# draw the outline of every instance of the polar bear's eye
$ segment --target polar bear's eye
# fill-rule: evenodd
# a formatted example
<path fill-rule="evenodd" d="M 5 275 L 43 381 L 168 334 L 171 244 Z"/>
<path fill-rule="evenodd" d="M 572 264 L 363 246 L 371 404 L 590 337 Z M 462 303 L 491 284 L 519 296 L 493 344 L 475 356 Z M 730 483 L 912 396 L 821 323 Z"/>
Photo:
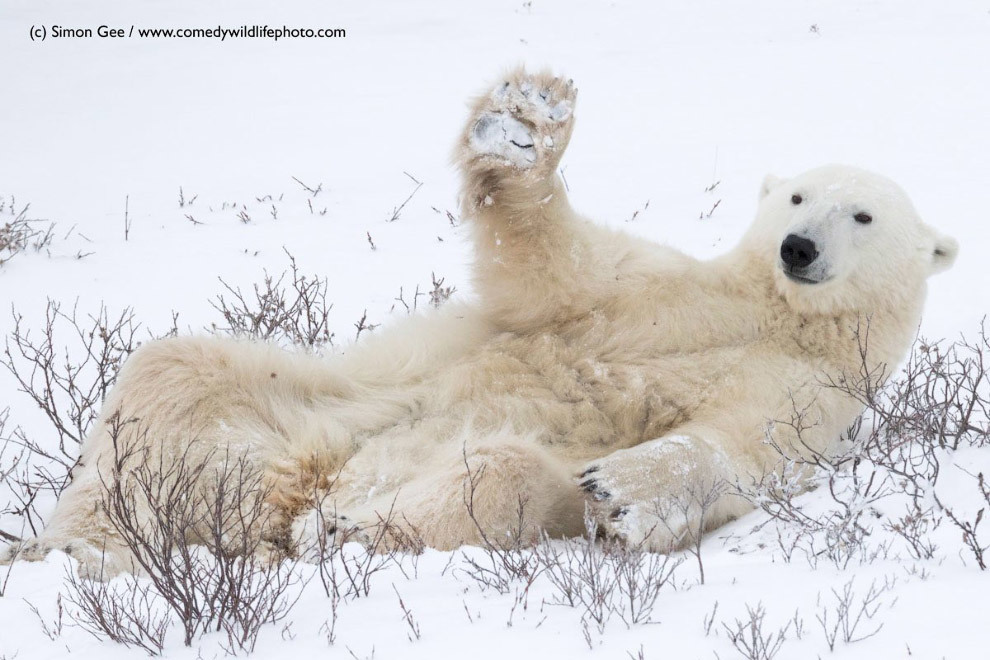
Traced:
<path fill-rule="evenodd" d="M 801 204 L 803 200 L 802 196 L 798 194 L 794 194 L 791 198 L 791 202 L 793 205 L 797 205 Z"/>
<path fill-rule="evenodd" d="M 871 223 L 873 219 L 869 213 L 861 212 L 854 215 L 855 221 L 862 224 L 867 224 Z"/>

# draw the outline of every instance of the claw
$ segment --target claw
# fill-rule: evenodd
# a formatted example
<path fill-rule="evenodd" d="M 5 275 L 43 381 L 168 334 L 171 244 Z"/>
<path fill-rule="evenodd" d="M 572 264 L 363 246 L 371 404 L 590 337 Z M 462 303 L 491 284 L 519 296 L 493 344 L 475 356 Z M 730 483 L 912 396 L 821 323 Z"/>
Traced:
<path fill-rule="evenodd" d="M 579 478 L 583 478 L 590 474 L 600 471 L 600 466 L 591 466 L 579 475 Z"/>
<path fill-rule="evenodd" d="M 592 493 L 598 489 L 598 482 L 594 479 L 588 479 L 580 484 L 580 487 L 586 492 Z"/>
<path fill-rule="evenodd" d="M 599 490 L 593 493 L 592 498 L 596 501 L 603 501 L 608 499 L 611 497 L 611 493 L 603 490 Z"/>
<path fill-rule="evenodd" d="M 610 517 L 613 520 L 618 520 L 624 517 L 629 511 L 628 507 L 623 506 L 615 509 L 611 512 Z"/>

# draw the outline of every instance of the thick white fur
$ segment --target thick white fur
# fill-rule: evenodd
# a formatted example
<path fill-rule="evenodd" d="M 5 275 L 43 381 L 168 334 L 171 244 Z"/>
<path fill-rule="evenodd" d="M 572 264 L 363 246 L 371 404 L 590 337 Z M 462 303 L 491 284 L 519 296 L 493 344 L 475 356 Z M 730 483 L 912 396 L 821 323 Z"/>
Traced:
<path fill-rule="evenodd" d="M 796 408 L 810 425 L 799 448 L 788 425 L 775 425 L 775 441 L 790 451 L 829 451 L 861 407 L 822 381 L 861 373 L 859 330 L 869 327 L 868 364 L 896 365 L 905 355 L 919 323 L 928 275 L 951 265 L 957 246 L 922 223 L 901 189 L 883 177 L 847 167 L 822 167 L 790 180 L 767 178 L 755 221 L 739 245 L 722 257 L 707 262 L 591 223 L 572 211 L 555 169 L 573 128 L 574 85 L 551 76 L 514 71 L 476 101 L 455 156 L 463 175 L 463 203 L 475 233 L 477 302 L 414 317 L 325 360 L 252 342 L 203 337 L 170 339 L 144 346 L 127 361 L 99 422 L 83 446 L 83 463 L 43 535 L 21 555 L 36 559 L 52 548 L 66 548 L 87 564 L 99 560 L 94 548 L 106 547 L 113 565 L 124 567 L 127 556 L 102 514 L 100 473 L 109 474 L 110 443 L 106 423 L 112 413 L 139 419 L 152 454 L 205 456 L 230 447 L 264 472 L 274 488 L 271 504 L 278 521 L 264 533 L 292 539 L 312 532 L 314 492 L 340 473 L 325 502 L 358 527 L 369 527 L 392 509 L 394 519 L 417 529 L 430 545 L 444 550 L 480 540 L 464 504 L 465 456 L 473 471 L 485 466 L 475 493 L 475 517 L 493 535 L 514 527 L 519 498 L 526 502 L 527 533 L 580 534 L 587 504 L 607 533 L 666 551 L 695 513 L 689 506 L 679 522 L 660 524 L 656 514 L 688 490 L 697 491 L 718 480 L 745 481 L 773 468 L 776 454 L 763 442 L 768 421 L 791 419 Z M 785 278 L 779 256 L 782 239 L 794 231 L 815 236 L 829 281 L 805 285 Z M 716 526 L 748 509 L 740 498 L 722 496 L 713 506 L 706 525 Z M 871 212 L 872 224 L 855 223 L 853 214 Z"/>

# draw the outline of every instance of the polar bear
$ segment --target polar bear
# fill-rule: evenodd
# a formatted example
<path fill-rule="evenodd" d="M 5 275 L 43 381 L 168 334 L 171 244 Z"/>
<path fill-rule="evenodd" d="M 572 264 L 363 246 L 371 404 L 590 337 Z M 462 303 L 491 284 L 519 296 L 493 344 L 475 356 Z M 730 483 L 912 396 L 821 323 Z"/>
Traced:
<path fill-rule="evenodd" d="M 65 549 L 88 566 L 126 567 L 127 553 L 99 504 L 111 462 L 110 421 L 114 415 L 139 420 L 152 456 L 181 454 L 211 460 L 234 447 L 264 474 L 272 489 L 268 504 L 275 513 L 263 534 L 290 548 L 315 534 L 317 515 L 332 516 L 329 533 L 370 529 L 388 518 L 415 530 L 429 546 L 447 550 L 514 531 L 533 541 L 541 533 L 564 537 L 583 533 L 586 514 L 609 536 L 664 552 L 679 545 L 700 516 L 700 500 L 675 510 L 669 505 L 714 484 L 759 479 L 780 456 L 765 440 L 790 452 L 829 452 L 862 408 L 856 400 L 825 384 L 902 361 L 919 325 L 928 276 L 952 265 L 958 245 L 923 223 L 902 190 L 884 177 L 849 167 L 827 165 L 791 179 L 767 178 L 760 191 L 756 219 L 735 249 L 709 262 L 591 223 L 571 209 L 557 169 L 574 127 L 575 86 L 570 80 L 516 70 L 476 100 L 454 156 L 463 178 L 462 203 L 474 233 L 476 301 L 409 318 L 327 360 L 258 343 L 211 337 L 174 338 L 144 345 L 128 359 L 82 452 L 82 463 L 41 537 L 20 550 L 23 558 L 36 559 L 52 548 Z M 708 530 L 748 511 L 749 503 L 713 489 L 703 522 Z M 795 425 L 767 423 L 791 419 L 797 409 L 806 421 L 799 438 Z M 525 530 L 518 529 L 520 503 L 525 507 Z"/>

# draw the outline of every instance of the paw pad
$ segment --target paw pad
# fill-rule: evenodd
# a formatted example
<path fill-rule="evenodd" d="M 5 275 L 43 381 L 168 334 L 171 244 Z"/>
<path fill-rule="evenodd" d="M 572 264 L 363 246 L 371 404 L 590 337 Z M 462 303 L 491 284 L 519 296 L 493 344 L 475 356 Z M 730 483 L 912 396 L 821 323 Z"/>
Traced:
<path fill-rule="evenodd" d="M 527 167 L 533 164 L 537 158 L 534 139 L 523 123 L 505 113 L 484 113 L 476 122 L 471 133 L 470 142 L 471 146 L 476 152 L 504 157 L 516 166 Z"/>

